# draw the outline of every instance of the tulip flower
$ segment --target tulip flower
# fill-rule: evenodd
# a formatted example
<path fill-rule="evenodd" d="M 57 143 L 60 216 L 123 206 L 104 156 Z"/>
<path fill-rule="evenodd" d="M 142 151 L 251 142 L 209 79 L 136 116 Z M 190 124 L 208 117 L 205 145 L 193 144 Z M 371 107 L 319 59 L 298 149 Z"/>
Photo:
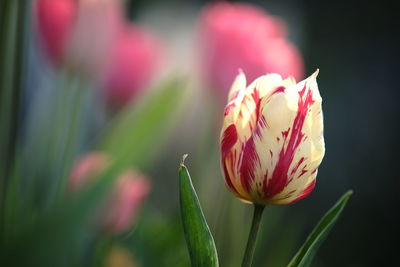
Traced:
<path fill-rule="evenodd" d="M 39 35 L 42 39 L 42 43 L 49 57 L 54 64 L 59 65 L 66 65 L 73 69 L 82 71 L 86 74 L 95 75 L 100 75 L 108 61 L 109 52 L 118 33 L 123 23 L 122 9 L 121 2 L 117 0 L 37 0 L 35 6 L 36 10 L 35 17 Z"/>
<path fill-rule="evenodd" d="M 76 14 L 77 5 L 76 1 L 70 0 L 36 0 L 36 23 L 42 38 L 42 45 L 44 46 L 51 61 L 57 64 L 61 63 L 64 56 L 66 43 L 69 37 L 74 20 L 75 12 Z"/>
<path fill-rule="evenodd" d="M 285 78 L 292 76 L 299 80 L 303 78 L 303 63 L 301 55 L 296 47 L 287 39 L 286 28 L 281 19 L 270 15 L 255 5 L 240 3 L 217 2 L 207 6 L 200 16 L 199 27 L 200 58 L 205 78 L 219 93 L 224 102 L 231 83 L 235 77 L 239 68 L 245 72 L 249 80 L 253 80 L 262 75 L 270 73 L 278 73 Z"/>
<path fill-rule="evenodd" d="M 125 22 L 123 17 L 122 4 L 121 0 L 79 0 L 72 30 L 67 43 L 64 62 L 68 67 L 79 73 L 80 72 L 87 76 L 96 78 L 103 75 L 106 68 L 110 60 L 110 52 L 116 41 Z"/>
<path fill-rule="evenodd" d="M 116 234 L 122 233 L 128 229 L 131 224 L 131 222 L 135 220 L 135 216 L 142 204 L 142 203 L 149 193 L 150 189 L 150 185 L 148 181 L 144 176 L 139 174 L 132 170 L 128 170 L 119 176 L 116 184 L 109 201 L 106 206 L 102 222 L 104 229 L 111 233 Z"/>
<path fill-rule="evenodd" d="M 108 155 L 103 153 L 97 152 L 92 152 L 79 159 L 75 165 L 70 175 L 69 180 L 69 190 L 73 192 L 77 191 L 82 187 L 89 183 L 94 177 L 99 174 L 107 168 L 109 164 L 109 160 Z"/>
<path fill-rule="evenodd" d="M 36 0 L 36 22 L 43 46 L 52 62 L 57 66 L 64 65 L 75 72 L 93 79 L 103 89 L 107 105 L 113 108 L 120 108 L 131 102 L 137 95 L 148 87 L 160 64 L 161 52 L 161 42 L 146 30 L 126 20 L 123 15 L 121 0 Z"/>
<path fill-rule="evenodd" d="M 318 90 L 316 79 L 318 71 L 308 78 L 296 84 L 293 78 L 283 79 L 279 74 L 270 74 L 260 77 L 246 87 L 246 77 L 242 72 L 238 75 L 232 86 L 224 115 L 224 121 L 221 136 L 221 155 L 223 172 L 227 186 L 231 192 L 241 200 L 261 205 L 284 205 L 296 202 L 310 194 L 314 187 L 318 168 L 324 156 L 323 121 L 321 105 L 322 100 Z"/>
<path fill-rule="evenodd" d="M 162 47 L 161 42 L 144 29 L 133 24 L 131 24 L 122 31 L 111 52 L 111 58 L 105 74 L 104 91 L 108 104 L 112 107 L 116 108 L 123 107 L 131 101 L 149 85 L 160 64 L 161 53 Z"/>
<path fill-rule="evenodd" d="M 96 219 L 101 229 L 108 233 L 115 234 L 122 233 L 129 229 L 144 200 L 150 192 L 150 184 L 144 176 L 132 170 L 127 170 L 116 178 L 113 188 L 107 198 L 105 202 L 101 207 Z M 76 192 L 82 187 L 93 181 L 93 179 L 109 166 L 109 160 L 108 155 L 97 152 L 93 152 L 79 159 L 72 171 L 69 180 L 69 189 L 70 193 Z"/>

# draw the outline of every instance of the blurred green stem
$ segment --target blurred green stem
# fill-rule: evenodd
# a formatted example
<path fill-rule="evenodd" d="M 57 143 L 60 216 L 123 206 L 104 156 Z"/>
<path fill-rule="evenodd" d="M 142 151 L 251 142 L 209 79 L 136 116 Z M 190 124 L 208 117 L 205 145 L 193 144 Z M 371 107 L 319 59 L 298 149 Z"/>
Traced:
<path fill-rule="evenodd" d="M 73 82 L 73 86 L 70 88 L 66 88 L 72 90 L 73 109 L 70 118 L 67 133 L 65 146 L 63 152 L 63 165 L 61 173 L 61 183 L 59 195 L 61 196 L 65 189 L 66 183 L 73 164 L 74 158 L 76 153 L 76 149 L 77 145 L 80 126 L 83 104 L 85 104 L 83 100 L 84 100 L 85 86 L 82 80 L 78 77 L 72 77 Z"/>
<path fill-rule="evenodd" d="M 24 72 L 25 48 L 26 34 L 30 2 L 25 0 L 2 0 L 0 6 L 0 126 L 0 204 L 0 223 L 3 223 L 3 216 L 5 197 L 10 174 L 14 163 L 17 131 L 19 121 L 18 117 L 20 96 L 22 89 L 22 84 Z"/>
<path fill-rule="evenodd" d="M 52 134 L 50 135 L 46 154 L 50 157 L 49 161 L 56 159 L 52 173 L 54 181 L 51 197 L 46 201 L 52 204 L 54 199 L 62 200 L 64 197 L 69 175 L 77 152 L 81 128 L 82 117 L 82 110 L 85 104 L 84 99 L 88 88 L 85 88 L 87 85 L 79 76 L 67 71 L 63 71 L 60 76 L 57 82 L 59 86 L 60 91 L 57 95 L 57 99 L 58 103 L 54 106 L 54 116 L 50 119 L 53 123 L 52 130 Z"/>
<path fill-rule="evenodd" d="M 257 237 L 257 235 L 262 216 L 265 206 L 256 204 L 254 204 L 254 210 L 252 223 L 250 231 L 246 248 L 244 256 L 242 263 L 242 267 L 250 267 L 252 263 Z"/>

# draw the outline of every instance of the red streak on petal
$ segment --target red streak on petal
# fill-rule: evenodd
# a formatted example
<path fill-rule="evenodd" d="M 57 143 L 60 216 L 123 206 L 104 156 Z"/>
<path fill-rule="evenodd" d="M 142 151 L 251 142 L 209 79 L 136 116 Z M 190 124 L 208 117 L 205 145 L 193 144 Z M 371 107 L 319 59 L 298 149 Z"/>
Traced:
<path fill-rule="evenodd" d="M 265 194 L 266 197 L 270 197 L 275 195 L 281 192 L 293 178 L 288 175 L 289 168 L 293 160 L 295 154 L 298 147 L 302 141 L 304 135 L 301 131 L 303 127 L 309 108 L 313 103 L 312 96 L 312 91 L 308 90 L 306 95 L 304 99 L 303 98 L 307 88 L 306 84 L 303 89 L 299 92 L 298 111 L 293 123 L 292 128 L 289 139 L 287 140 L 289 133 L 290 128 L 286 131 L 282 131 L 282 135 L 287 142 L 286 151 L 284 145 L 279 153 L 279 157 L 271 178 L 269 179 L 267 184 L 264 188 Z"/>
<path fill-rule="evenodd" d="M 279 201 L 287 199 L 293 196 L 293 195 L 296 191 L 297 190 L 293 190 L 289 192 L 284 196 L 280 198 L 276 199 L 275 200 L 275 201 Z"/>
<path fill-rule="evenodd" d="M 295 174 L 299 167 L 303 162 L 304 161 L 304 157 L 302 157 L 295 166 L 292 170 L 291 173 L 291 175 Z"/>
<path fill-rule="evenodd" d="M 253 92 L 251 95 L 256 106 L 255 113 L 256 113 L 256 117 L 255 124 L 257 124 L 259 120 L 260 114 L 260 104 L 261 100 L 259 96 L 259 91 L 255 88 L 254 87 Z"/>
<path fill-rule="evenodd" d="M 253 133 L 254 131 L 254 130 L 258 128 L 258 122 L 260 118 L 261 101 L 259 92 L 258 92 L 257 88 L 254 87 L 251 96 L 255 105 L 256 106 L 253 114 L 255 115 L 255 119 L 254 121 L 250 121 L 249 126 L 250 129 Z"/>
<path fill-rule="evenodd" d="M 230 161 L 230 167 L 232 168 L 233 166 L 236 153 L 232 153 L 231 149 L 234 146 L 238 139 L 237 132 L 235 125 L 231 124 L 233 125 L 228 126 L 224 132 L 221 143 L 221 159 L 226 183 L 233 191 L 237 193 L 237 191 L 234 186 L 229 175 L 226 164 L 227 161 Z"/>
<path fill-rule="evenodd" d="M 227 105 L 225 109 L 224 116 L 227 116 L 229 113 L 232 107 L 233 108 L 235 105 L 235 103 L 231 103 Z"/>
<path fill-rule="evenodd" d="M 264 115 L 261 115 L 260 119 L 259 119 L 258 123 L 261 128 L 264 128 L 269 127 L 265 118 Z"/>
<path fill-rule="evenodd" d="M 286 140 L 288 136 L 290 129 L 290 128 L 286 131 L 282 131 L 282 136 L 284 140 Z"/>
<path fill-rule="evenodd" d="M 316 182 L 316 180 L 313 180 L 301 193 L 297 198 L 293 200 L 289 203 L 287 204 L 290 204 L 298 201 L 308 196 L 313 190 L 315 186 Z"/>
<path fill-rule="evenodd" d="M 267 128 L 268 126 L 267 122 L 264 116 L 265 115 L 261 115 L 258 120 L 257 125 L 253 132 L 253 135 L 257 136 L 261 138 L 262 134 L 261 129 Z"/>
<path fill-rule="evenodd" d="M 223 169 L 226 183 L 230 189 L 231 188 L 235 193 L 238 193 L 232 182 L 228 172 L 227 169 L 225 161 L 223 161 L 222 164 Z"/>
<path fill-rule="evenodd" d="M 308 172 L 307 170 L 303 169 L 302 170 L 300 174 L 297 178 L 299 178 L 303 175 Z"/>
<path fill-rule="evenodd" d="M 290 197 L 292 194 L 296 192 L 296 190 L 293 190 L 287 193 L 286 197 Z"/>
<path fill-rule="evenodd" d="M 256 164 L 259 164 L 259 157 L 256 151 L 253 136 L 251 136 L 245 145 L 242 156 L 242 163 L 239 170 L 241 179 L 242 186 L 249 192 L 250 191 L 250 187 L 251 181 L 255 180 L 255 172 Z"/>
<path fill-rule="evenodd" d="M 273 95 L 279 93 L 283 93 L 285 91 L 285 87 L 284 86 L 280 86 L 278 87 L 273 91 L 271 95 Z"/>
<path fill-rule="evenodd" d="M 223 135 L 221 143 L 221 147 L 222 157 L 224 158 L 230 151 L 237 141 L 238 135 L 237 137 L 237 132 L 236 128 L 234 124 L 232 124 L 226 128 Z"/>
<path fill-rule="evenodd" d="M 234 100 L 238 97 L 240 90 L 236 90 L 232 95 L 232 96 L 230 100 L 230 101 Z"/>

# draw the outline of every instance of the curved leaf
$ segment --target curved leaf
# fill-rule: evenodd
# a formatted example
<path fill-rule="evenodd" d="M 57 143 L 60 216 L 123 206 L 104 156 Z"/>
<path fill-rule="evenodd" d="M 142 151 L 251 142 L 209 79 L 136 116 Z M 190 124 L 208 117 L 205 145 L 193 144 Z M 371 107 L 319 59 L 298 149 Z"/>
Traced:
<path fill-rule="evenodd" d="M 324 216 L 313 230 L 303 245 L 288 265 L 288 267 L 304 267 L 309 266 L 318 249 L 338 219 L 353 191 L 349 189 L 338 201 Z"/>
<path fill-rule="evenodd" d="M 182 162 L 179 171 L 180 181 L 179 185 L 180 189 L 180 197 L 181 215 L 186 241 L 190 255 L 191 263 L 193 267 L 215 267 L 219 266 L 217 253 L 213 238 L 203 214 L 199 201 L 191 180 L 190 174 Z"/>

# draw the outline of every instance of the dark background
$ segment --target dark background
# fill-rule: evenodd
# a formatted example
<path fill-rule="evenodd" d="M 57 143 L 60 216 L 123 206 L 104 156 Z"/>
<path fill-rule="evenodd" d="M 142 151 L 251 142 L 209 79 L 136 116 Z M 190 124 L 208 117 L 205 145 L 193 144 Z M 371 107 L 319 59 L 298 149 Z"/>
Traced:
<path fill-rule="evenodd" d="M 306 13 L 307 36 L 308 42 L 305 52 L 305 59 L 309 67 L 318 64 L 323 71 L 320 78 L 321 88 L 326 87 L 324 91 L 325 132 L 327 153 L 321 168 L 318 190 L 307 201 L 310 206 L 315 202 L 322 204 L 331 196 L 351 187 L 354 191 L 354 195 L 341 219 L 319 252 L 323 266 L 383 266 L 395 264 L 398 251 L 399 223 L 398 211 L 400 182 L 397 165 L 399 147 L 398 136 L 399 109 L 398 102 L 399 96 L 397 80 L 399 54 L 398 45 L 394 38 L 399 35 L 399 25 L 395 15 L 394 6 L 384 1 L 347 2 L 343 1 L 303 1 Z"/>

